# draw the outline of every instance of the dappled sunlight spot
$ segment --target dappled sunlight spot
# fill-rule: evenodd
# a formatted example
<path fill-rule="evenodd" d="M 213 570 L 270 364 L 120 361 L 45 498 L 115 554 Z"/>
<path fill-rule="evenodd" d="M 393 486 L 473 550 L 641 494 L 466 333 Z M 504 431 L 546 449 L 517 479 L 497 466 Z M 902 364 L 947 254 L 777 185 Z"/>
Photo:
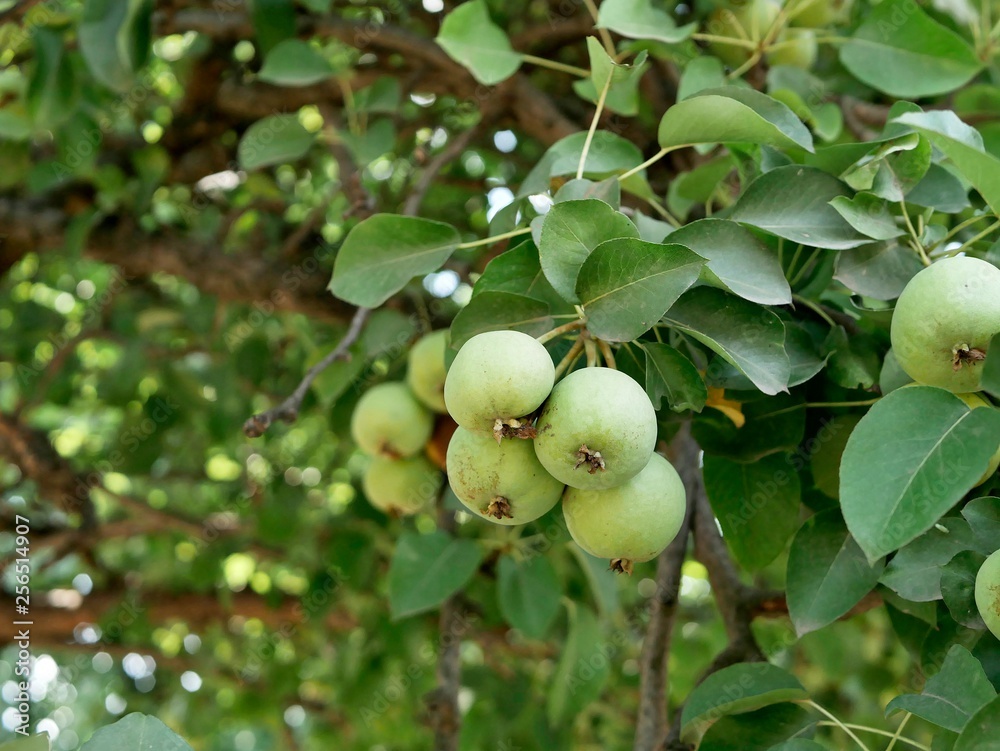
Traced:
<path fill-rule="evenodd" d="M 256 736 L 251 730 L 241 730 L 234 738 L 234 745 L 235 751 L 252 751 L 256 746 Z"/>
<path fill-rule="evenodd" d="M 327 506 L 333 513 L 338 514 L 343 513 L 356 496 L 356 492 L 353 486 L 347 483 L 340 482 L 330 485 L 327 495 Z"/>
<path fill-rule="evenodd" d="M 296 728 L 301 726 L 304 724 L 306 717 L 305 709 L 300 705 L 295 704 L 288 707 L 285 711 L 283 717 L 286 724 L 290 727 Z"/>
<path fill-rule="evenodd" d="M 76 295 L 82 300 L 88 300 L 93 297 L 96 291 L 96 286 L 90 279 L 83 279 L 76 284 Z"/>
<path fill-rule="evenodd" d="M 515 134 L 510 130 L 504 130 L 495 132 L 493 139 L 495 147 L 502 153 L 511 153 L 516 147 L 518 142 Z"/>
<path fill-rule="evenodd" d="M 255 45 L 251 42 L 247 40 L 240 40 L 233 48 L 233 56 L 237 61 L 245 63 L 253 59 L 256 52 Z"/>
<path fill-rule="evenodd" d="M 291 486 L 297 486 L 301 484 L 302 480 L 302 471 L 296 467 L 288 467 L 284 473 L 284 479 L 286 483 Z"/>
<path fill-rule="evenodd" d="M 534 210 L 538 213 L 542 215 L 546 214 L 554 204 L 552 197 L 546 194 L 535 194 L 528 196 L 528 200 Z"/>
<path fill-rule="evenodd" d="M 165 656 L 169 657 L 173 657 L 180 653 L 182 642 L 181 636 L 173 630 L 164 628 L 156 628 L 153 632 L 152 637 L 154 644 L 158 646 Z"/>
<path fill-rule="evenodd" d="M 424 277 L 423 282 L 423 286 L 429 293 L 438 298 L 446 298 L 453 294 L 460 284 L 461 278 L 457 273 L 451 270 L 442 270 L 442 271 L 430 274 Z"/>
<path fill-rule="evenodd" d="M 256 561 L 248 555 L 241 553 L 234 553 L 227 557 L 223 564 L 223 574 L 228 587 L 234 591 L 241 591 L 245 589 L 256 567 Z"/>
<path fill-rule="evenodd" d="M 184 540 L 175 545 L 175 556 L 177 560 L 184 563 L 188 563 L 194 560 L 197 556 L 198 549 L 192 542 Z"/>
<path fill-rule="evenodd" d="M 487 194 L 487 199 L 490 208 L 487 212 L 487 220 L 491 221 L 499 211 L 508 206 L 514 201 L 514 193 L 507 187 L 500 186 L 491 189 Z"/>
<path fill-rule="evenodd" d="M 93 590 L 93 582 L 90 576 L 85 573 L 80 573 L 75 576 L 72 581 L 73 587 L 84 596 L 88 595 Z"/>
<path fill-rule="evenodd" d="M 116 472 L 108 472 L 103 475 L 103 482 L 109 491 L 120 494 L 125 495 L 129 494 L 132 490 L 132 484 L 130 480 L 126 475 Z"/>
<path fill-rule="evenodd" d="M 73 630 L 74 638 L 78 644 L 92 644 L 98 642 L 103 634 L 99 627 L 89 623 L 80 623 L 75 626 Z"/>
<path fill-rule="evenodd" d="M 243 469 L 240 464 L 224 454 L 216 454 L 209 459 L 205 464 L 205 472 L 208 478 L 218 482 L 235 481 L 242 475 Z"/>
<path fill-rule="evenodd" d="M 114 715 L 120 715 L 127 709 L 127 701 L 122 697 L 116 693 L 110 693 L 105 700 L 105 709 L 110 713 Z"/>
<path fill-rule="evenodd" d="M 281 590 L 292 595 L 299 596 L 304 595 L 308 588 L 308 580 L 303 576 L 299 575 L 287 570 L 282 570 L 275 573 L 274 578 L 275 585 Z"/>
<path fill-rule="evenodd" d="M 463 167 L 470 176 L 474 178 L 480 177 L 485 173 L 486 165 L 482 157 L 477 152 L 466 152 L 462 158 L 462 163 Z"/>
<path fill-rule="evenodd" d="M 441 12 L 444 8 L 443 0 L 422 0 L 422 4 L 425 10 L 431 13 L 436 13 Z"/>
<path fill-rule="evenodd" d="M 56 450 L 60 455 L 68 457 L 74 456 L 80 451 L 87 437 L 87 433 L 83 429 L 74 426 L 70 426 L 56 432 L 53 438 L 53 444 Z"/>
<path fill-rule="evenodd" d="M 472 297 L 472 286 L 462 282 L 451 297 L 456 304 L 460 306 L 464 306 L 468 304 Z"/>
<path fill-rule="evenodd" d="M 322 474 L 318 468 L 314 467 L 306 467 L 302 472 L 301 479 L 304 486 L 311 487 L 315 487 L 322 480 Z"/>
<path fill-rule="evenodd" d="M 71 294 L 62 291 L 55 299 L 53 305 L 56 311 L 64 315 L 68 314 L 74 309 L 76 302 Z"/>
<path fill-rule="evenodd" d="M 318 108 L 313 105 L 308 105 L 301 108 L 298 113 L 298 118 L 301 125 L 308 131 L 312 133 L 317 133 L 323 127 L 324 121 L 323 117 Z"/>
<path fill-rule="evenodd" d="M 54 607 L 66 609 L 75 609 L 79 608 L 83 601 L 82 595 L 74 589 L 54 589 L 45 594 L 47 601 Z"/>
<path fill-rule="evenodd" d="M 104 674 L 110 671 L 114 665 L 114 660 L 112 656 L 106 652 L 99 652 L 94 655 L 91 661 L 91 665 L 95 671 L 100 674 Z"/>
<path fill-rule="evenodd" d="M 44 718 L 37 723 L 35 730 L 38 733 L 48 734 L 50 740 L 55 740 L 59 737 L 61 730 L 57 723 L 52 718 Z"/>
<path fill-rule="evenodd" d="M 645 598 L 653 597 L 657 590 L 657 586 L 655 580 L 648 578 L 644 578 L 637 583 L 637 590 L 640 595 Z"/>
<path fill-rule="evenodd" d="M 250 586 L 253 591 L 259 594 L 265 594 L 271 590 L 272 586 L 272 581 L 270 576 L 266 573 L 262 571 L 257 571 L 250 577 Z"/>
<path fill-rule="evenodd" d="M 201 687 L 203 682 L 200 676 L 195 671 L 185 671 L 180 677 L 181 686 L 187 691 L 193 693 L 198 691 Z"/>
<path fill-rule="evenodd" d="M 434 94 L 414 92 L 410 94 L 410 100 L 419 106 L 425 108 L 430 106 L 435 102 L 437 98 Z"/>
<path fill-rule="evenodd" d="M 622 664 L 622 674 L 628 676 L 634 676 L 639 674 L 640 670 L 638 661 L 631 658 L 625 660 Z"/>
<path fill-rule="evenodd" d="M 202 642 L 200 637 L 195 634 L 189 634 L 184 637 L 183 641 L 184 649 L 190 654 L 195 654 L 200 650 Z"/>
<path fill-rule="evenodd" d="M 164 508 L 168 503 L 168 498 L 165 492 L 162 489 L 156 488 L 149 491 L 147 495 L 147 500 L 150 506 L 154 508 Z"/>
<path fill-rule="evenodd" d="M 80 743 L 78 734 L 74 731 L 69 729 L 63 731 L 58 740 L 59 748 L 63 751 L 71 751 L 78 748 Z"/>

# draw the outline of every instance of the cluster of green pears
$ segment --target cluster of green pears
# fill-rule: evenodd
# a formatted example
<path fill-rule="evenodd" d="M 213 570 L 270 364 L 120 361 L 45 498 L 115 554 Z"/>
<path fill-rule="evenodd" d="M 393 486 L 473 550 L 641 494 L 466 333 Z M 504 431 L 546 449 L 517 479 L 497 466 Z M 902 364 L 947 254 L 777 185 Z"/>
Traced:
<path fill-rule="evenodd" d="M 983 367 L 990 341 L 1000 332 L 1000 269 L 985 261 L 970 257 L 942 258 L 912 277 L 897 301 L 892 320 L 890 334 L 894 357 L 905 374 L 919 384 L 941 388 L 952 392 L 970 408 L 996 408 L 980 394 Z M 989 556 L 978 573 L 974 590 L 977 607 L 988 628 L 1000 639 L 1000 549 Z M 980 482 L 988 480 L 1000 465 L 999 446 Z"/>
<path fill-rule="evenodd" d="M 578 545 L 593 556 L 610 559 L 613 570 L 631 572 L 632 563 L 650 560 L 660 553 L 678 533 L 686 510 L 684 485 L 671 463 L 653 451 L 658 437 L 655 411 L 643 388 L 628 375 L 609 368 L 589 367 L 574 371 L 555 384 L 555 369 L 547 349 L 535 339 L 517 331 L 492 331 L 474 336 L 463 345 L 448 371 L 444 389 L 445 405 L 458 426 L 449 443 L 446 462 L 449 482 L 455 495 L 471 512 L 484 519 L 503 525 L 525 524 L 542 516 L 560 502 L 569 532 Z"/>
<path fill-rule="evenodd" d="M 447 346 L 447 331 L 435 331 L 418 340 L 408 354 L 406 382 L 387 382 L 372 387 L 361 397 L 352 415 L 351 432 L 356 445 L 372 458 L 362 478 L 362 488 L 370 503 L 378 509 L 395 516 L 413 514 L 423 510 L 440 492 L 443 482 L 440 469 L 425 455 L 435 428 L 434 413 L 444 413 L 443 386 L 445 378 L 445 350 Z"/>

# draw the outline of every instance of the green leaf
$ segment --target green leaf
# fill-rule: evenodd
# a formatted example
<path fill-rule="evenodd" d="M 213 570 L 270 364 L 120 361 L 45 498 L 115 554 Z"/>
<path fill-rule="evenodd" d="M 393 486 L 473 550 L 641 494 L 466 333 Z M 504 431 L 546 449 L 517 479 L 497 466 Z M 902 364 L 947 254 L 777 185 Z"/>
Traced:
<path fill-rule="evenodd" d="M 892 300 L 898 297 L 909 281 L 923 266 L 916 252 L 908 246 L 895 242 L 879 242 L 841 251 L 837 258 L 834 278 L 841 282 L 853 292 L 880 300 Z"/>
<path fill-rule="evenodd" d="M 670 107 L 661 119 L 658 131 L 658 141 L 662 149 L 704 143 L 744 143 L 767 144 L 779 147 L 797 147 L 813 151 L 812 137 L 808 130 L 786 105 L 766 95 L 750 89 L 731 86 L 704 90 Z"/>
<path fill-rule="evenodd" d="M 460 243 L 460 237 L 456 229 L 448 224 L 419 218 L 386 214 L 376 214 L 355 226 L 347 236 L 336 257 L 330 289 L 337 297 L 358 306 L 377 307 L 402 288 L 415 276 L 434 272 L 444 263 Z"/>
<path fill-rule="evenodd" d="M 550 147 L 521 184 L 517 198 L 550 190 L 550 178 L 568 175 L 575 175 L 587 136 L 587 132 L 578 132 L 565 137 Z M 603 177 L 632 169 L 643 162 L 642 151 L 630 141 L 608 131 L 596 130 L 584 166 L 584 176 Z"/>
<path fill-rule="evenodd" d="M 566 724 L 579 714 L 588 704 L 599 697 L 610 675 L 609 655 L 606 650 L 616 648 L 604 640 L 596 616 L 590 609 L 571 601 L 566 601 L 569 627 L 561 656 L 550 684 L 547 708 L 549 724 L 555 726 Z"/>
<path fill-rule="evenodd" d="M 748 230 L 733 221 L 709 218 L 695 221 L 671 233 L 670 242 L 684 245 L 708 261 L 700 275 L 705 283 L 731 292 L 745 299 L 765 305 L 791 304 L 791 291 L 776 254 L 769 249 Z"/>
<path fill-rule="evenodd" d="M 697 280 L 705 260 L 682 245 L 649 243 L 635 238 L 621 238 L 605 241 L 596 247 L 580 268 L 576 284 L 577 297 L 587 314 L 587 329 L 599 338 L 612 342 L 630 341 L 639 337 L 657 323 L 670 306 Z"/>
<path fill-rule="evenodd" d="M 788 456 L 780 454 L 771 455 L 753 463 L 740 463 L 707 454 L 704 457 L 703 472 L 706 492 L 714 512 L 722 528 L 724 538 L 737 561 L 748 570 L 758 570 L 775 559 L 798 528 L 801 491 L 799 476 Z"/>
<path fill-rule="evenodd" d="M 539 639 L 544 637 L 558 613 L 562 590 L 554 568 L 545 556 L 537 554 L 519 562 L 509 555 L 502 555 L 499 562 L 497 588 L 499 608 L 506 621 L 530 638 Z"/>
<path fill-rule="evenodd" d="M 369 86 L 359 90 L 354 95 L 354 104 L 357 110 L 363 112 L 394 115 L 399 109 L 401 97 L 401 88 L 399 80 L 390 76 L 382 76 Z"/>
<path fill-rule="evenodd" d="M 608 565 L 608 561 L 591 555 L 574 543 L 568 543 L 571 553 L 576 559 L 587 580 L 599 610 L 604 616 L 608 616 L 616 612 L 618 608 L 617 579 L 618 575 L 611 571 Z M 567 537 L 569 532 L 562 528 Z"/>
<path fill-rule="evenodd" d="M 983 389 L 995 397 L 1000 398 L 1000 334 L 996 334 L 991 340 L 990 344 L 987 349 L 987 357 L 984 363 L 983 370 L 981 377 L 981 384 Z"/>
<path fill-rule="evenodd" d="M 767 751 L 775 746 L 778 742 L 789 739 L 806 731 L 815 723 L 815 718 L 804 708 L 796 704 L 782 703 L 765 707 L 750 713 L 724 717 L 709 728 L 698 747 L 699 751 Z M 800 747 L 792 746 L 794 750 Z"/>
<path fill-rule="evenodd" d="M 969 522 L 976 539 L 975 549 L 985 554 L 989 554 L 997 549 L 997 542 L 1000 538 L 1000 498 L 992 497 L 981 497 L 968 502 L 963 508 L 961 512 L 964 518 Z"/>
<path fill-rule="evenodd" d="M 258 76 L 263 81 L 282 86 L 305 86 L 325 80 L 333 74 L 333 69 L 327 60 L 312 45 L 297 39 L 287 39 L 277 44 L 268 54 Z"/>
<path fill-rule="evenodd" d="M 843 196 L 838 196 L 829 203 L 854 229 L 875 240 L 888 240 L 899 236 L 905 233 L 897 224 L 885 201 L 871 193 L 858 193 L 853 199 Z"/>
<path fill-rule="evenodd" d="M 533 298 L 547 303 L 551 306 L 557 306 L 564 303 L 545 277 L 541 269 L 538 251 L 533 241 L 527 240 L 498 256 L 489 262 L 473 288 L 473 298 L 485 291 L 508 292 Z"/>
<path fill-rule="evenodd" d="M 1000 751 L 1000 737 L 997 733 L 997 729 L 1000 725 L 1000 698 L 995 698 L 979 710 L 968 720 L 955 744 L 953 751 Z"/>
<path fill-rule="evenodd" d="M 790 364 L 783 347 L 784 329 L 780 319 L 767 309 L 719 290 L 706 287 L 697 287 L 684 294 L 668 311 L 664 317 L 665 322 L 689 334 L 717 353 L 750 379 L 761 392 L 772 395 L 786 390 L 790 374 Z"/>
<path fill-rule="evenodd" d="M 749 185 L 729 214 L 730 219 L 755 226 L 770 233 L 801 244 L 820 248 L 841 249 L 856 247 L 871 242 L 869 238 L 857 232 L 829 203 L 839 196 L 850 196 L 845 186 L 831 175 L 818 169 L 799 165 L 790 165 L 774 169 L 760 176 Z"/>
<path fill-rule="evenodd" d="M 704 406 L 707 399 L 707 388 L 701 375 L 693 363 L 679 351 L 665 344 L 652 342 L 644 342 L 640 345 L 645 352 L 645 389 L 655 408 L 659 411 L 664 396 L 671 410 L 678 412 L 689 410 L 700 412 Z"/>
<path fill-rule="evenodd" d="M 950 561 L 960 552 L 973 547 L 974 535 L 969 523 L 959 517 L 946 517 L 938 523 L 943 530 L 935 526 L 899 550 L 889 563 L 879 581 L 908 600 L 919 602 L 941 599 L 941 581 L 942 567 Z"/>
<path fill-rule="evenodd" d="M 896 118 L 893 122 L 905 124 L 917 130 L 950 159 L 955 168 L 982 196 L 994 213 L 1000 213 L 1000 159 L 986 152 L 979 132 L 964 123 L 951 110 L 921 113 L 906 113 Z"/>
<path fill-rule="evenodd" d="M 436 41 L 450 57 L 468 69 L 479 83 L 486 85 L 497 84 L 514 74 L 521 65 L 522 57 L 512 48 L 505 32 L 491 20 L 486 0 L 469 0 L 451 11 L 443 20 Z"/>
<path fill-rule="evenodd" d="M 0 751 L 50 751 L 50 740 L 48 734 L 42 734 L 22 738 L 0 745 Z"/>
<path fill-rule="evenodd" d="M 388 587 L 390 607 L 393 619 L 399 619 L 434 608 L 469 581 L 477 570 L 482 557 L 480 550 L 474 541 L 453 538 L 438 530 L 426 535 L 411 531 L 404 531 L 397 540 L 388 575 Z"/>
<path fill-rule="evenodd" d="M 864 553 L 849 533 L 837 510 L 831 509 L 810 517 L 795 535 L 789 552 L 786 581 L 789 615 L 799 636 L 822 628 L 846 613 L 875 587 L 884 567 L 884 560 L 879 560 L 872 565 L 866 561 Z"/>
<path fill-rule="evenodd" d="M 653 6 L 650 0 L 604 0 L 600 6 L 597 28 L 607 28 L 627 38 L 653 40 L 673 44 L 687 39 L 698 25 L 692 23 L 678 28 L 673 19 L 664 11 Z"/>
<path fill-rule="evenodd" d="M 936 388 L 917 386 L 895 390 L 875 404 L 853 432 L 845 451 L 841 468 L 841 501 L 847 525 L 871 562 L 911 541 L 927 530 L 977 482 L 1000 440 L 1000 412 L 985 409 L 971 410 L 951 393 Z"/>
<path fill-rule="evenodd" d="M 536 299 L 508 292 L 494 291 L 487 291 L 473 297 L 469 304 L 458 313 L 451 325 L 451 346 L 457 349 L 474 336 L 485 331 L 502 330 L 516 330 L 534 336 L 539 336 L 553 328 L 553 320 L 549 313 L 549 307 L 546 303 Z"/>
<path fill-rule="evenodd" d="M 929 17 L 919 6 L 908 0 L 885 0 L 866 11 L 864 21 L 848 42 L 840 47 L 840 61 L 859 80 L 887 94 L 902 99 L 913 99 L 947 93 L 962 86 L 981 70 L 982 64 L 971 47 L 957 34 Z"/>
<path fill-rule="evenodd" d="M 839 498 L 839 470 L 844 448 L 851 433 L 860 419 L 860 415 L 839 415 L 822 420 L 822 426 L 814 438 L 814 448 L 810 453 L 810 468 L 815 486 L 826 495 L 834 499 Z"/>
<path fill-rule="evenodd" d="M 826 747 L 820 744 L 815 741 L 801 738 L 795 738 L 770 747 L 769 751 L 827 751 Z"/>
<path fill-rule="evenodd" d="M 44 26 L 35 26 L 32 32 L 34 47 L 34 68 L 29 81 L 27 92 L 27 108 L 37 128 L 53 128 L 66 120 L 74 111 L 78 95 L 74 73 L 62 35 Z"/>
<path fill-rule="evenodd" d="M 584 263 L 595 248 L 603 242 L 618 238 L 638 238 L 638 230 L 626 217 L 602 201 L 594 199 L 568 201 L 553 205 L 549 212 L 545 215 L 538 244 L 541 266 L 546 277 L 559 294 L 568 302 L 580 303 L 576 291 L 577 278 Z"/>
<path fill-rule="evenodd" d="M 895 711 L 907 711 L 934 724 L 955 732 L 960 733 L 975 713 L 997 697 L 997 693 L 990 682 L 980 662 L 965 648 L 956 644 L 950 648 L 939 671 L 928 680 L 920 694 L 903 694 L 891 700 L 884 711 L 887 717 Z"/>
<path fill-rule="evenodd" d="M 292 0 L 251 0 L 251 17 L 258 45 L 263 55 L 268 55 L 273 48 L 283 41 L 294 37 L 296 32 L 296 17 L 294 5 Z"/>
<path fill-rule="evenodd" d="M 684 69 L 678 89 L 677 96 L 677 101 L 685 100 L 704 90 L 722 87 L 726 82 L 725 69 L 722 61 L 715 57 L 705 55 L 697 57 L 690 61 Z"/>
<path fill-rule="evenodd" d="M 968 196 L 968 187 L 957 177 L 939 164 L 932 164 L 924 177 L 906 196 L 907 203 L 925 207 L 929 207 L 945 213 L 956 213 L 971 205 Z"/>
<path fill-rule="evenodd" d="M 558 190 L 553 199 L 554 203 L 564 202 L 571 200 L 594 199 L 600 200 L 608 204 L 617 210 L 620 209 L 621 199 L 621 183 L 617 178 L 611 177 L 604 180 L 597 182 L 582 178 L 569 180 Z"/>
<path fill-rule="evenodd" d="M 152 4 L 146 0 L 94 0 L 85 4 L 78 32 L 80 52 L 93 76 L 104 85 L 118 92 L 125 92 L 133 85 L 135 71 L 144 64 L 148 56 L 150 45 L 150 27 Z"/>
<path fill-rule="evenodd" d="M 244 133 L 239 143 L 237 151 L 240 167 L 248 170 L 297 160 L 306 154 L 314 141 L 315 136 L 304 128 L 295 114 L 280 114 L 266 117 L 252 124 Z"/>
<path fill-rule="evenodd" d="M 605 109 L 627 116 L 637 115 L 639 100 L 638 88 L 640 80 L 648 68 L 647 52 L 642 50 L 631 65 L 618 64 L 610 57 L 596 38 L 588 37 L 586 41 L 591 65 L 591 74 L 589 78 L 574 82 L 573 87 L 579 97 L 596 103 L 610 77 L 611 83 L 605 99 Z"/>
<path fill-rule="evenodd" d="M 712 724 L 724 716 L 750 712 L 779 703 L 808 699 L 808 692 L 793 675 L 778 667 L 765 662 L 735 664 L 713 673 L 692 690 L 683 707 L 681 718 L 681 740 L 695 744 Z"/>
<path fill-rule="evenodd" d="M 169 728 L 161 721 L 155 717 L 138 713 L 131 713 L 111 725 L 98 729 L 82 747 L 79 751 L 107 751 L 112 748 L 116 751 L 192 751 L 191 746 Z"/>
<path fill-rule="evenodd" d="M 705 452 L 724 457 L 739 462 L 752 462 L 776 453 L 796 451 L 805 434 L 805 420 L 806 410 L 801 395 L 783 394 L 772 397 L 761 396 L 751 392 L 745 392 L 748 398 L 741 407 L 745 422 L 742 427 L 737 428 L 729 417 L 714 409 L 705 409 L 692 424 L 693 436 Z"/>
<path fill-rule="evenodd" d="M 975 584 L 978 573 L 987 557 L 975 551 L 963 551 L 958 554 L 942 568 L 940 577 L 942 598 L 953 619 L 958 623 L 969 628 L 980 630 L 986 627 L 975 600 Z"/>

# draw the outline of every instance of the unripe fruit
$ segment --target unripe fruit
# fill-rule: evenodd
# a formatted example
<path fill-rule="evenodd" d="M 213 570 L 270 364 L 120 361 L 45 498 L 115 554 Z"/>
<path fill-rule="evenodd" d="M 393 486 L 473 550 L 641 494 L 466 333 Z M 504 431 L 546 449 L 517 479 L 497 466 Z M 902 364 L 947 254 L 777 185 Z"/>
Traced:
<path fill-rule="evenodd" d="M 538 459 L 548 472 L 560 481 L 572 487 L 592 490 L 617 486 L 632 478 L 646 466 L 655 447 L 657 428 L 655 411 L 643 388 L 629 376 L 619 371 L 606 368 L 584 368 L 570 374 L 557 384 L 537 421 L 537 436 L 533 443 Z"/>
<path fill-rule="evenodd" d="M 554 365 L 545 347 L 532 337 L 516 331 L 492 331 L 474 336 L 462 346 L 449 370 L 445 384 L 444 397 L 448 411 L 459 425 L 469 430 L 498 432 L 496 436 L 512 434 L 505 428 L 512 428 L 514 435 L 524 425 L 521 419 L 537 410 L 552 389 L 554 381 Z"/>
<path fill-rule="evenodd" d="M 420 452 L 432 434 L 433 419 L 429 411 L 418 402 L 404 383 L 382 383 L 368 390 L 361 398 L 356 406 L 351 419 L 351 430 L 355 443 L 365 452 L 371 455 L 392 458 L 410 457 Z"/>
<path fill-rule="evenodd" d="M 756 43 L 761 40 L 774 22 L 780 10 L 780 5 L 772 0 L 752 0 L 748 2 L 734 3 L 732 8 L 721 8 L 714 11 L 709 17 L 706 31 L 712 35 L 736 39 L 747 39 Z M 730 67 L 736 67 L 747 61 L 753 53 L 749 48 L 717 42 L 711 42 L 708 49 Z"/>
<path fill-rule="evenodd" d="M 994 408 L 992 404 L 977 393 L 956 394 L 956 396 L 964 402 L 972 409 L 984 407 L 990 408 Z M 980 485 L 988 480 L 996 471 L 1000 464 L 1000 446 L 993 456 L 984 475 L 977 481 L 976 486 Z"/>
<path fill-rule="evenodd" d="M 982 368 L 991 337 L 1000 332 L 1000 269 L 987 262 L 969 257 L 957 257 L 941 260 L 922 270 L 910 280 L 897 301 L 891 324 L 892 349 L 899 364 L 910 377 L 922 384 L 940 387 L 956 393 L 979 391 Z"/>
<path fill-rule="evenodd" d="M 425 457 L 417 457 L 409 459 L 392 459 L 381 457 L 374 457 L 362 478 L 362 488 L 369 501 L 374 507 L 392 515 L 406 515 L 416 513 L 430 505 L 440 492 L 443 482 L 441 473 Z"/>
<path fill-rule="evenodd" d="M 815 34 L 811 29 L 802 29 L 791 28 L 781 31 L 776 40 L 777 46 L 764 55 L 770 65 L 786 65 L 808 70 L 815 64 L 818 54 L 818 45 Z"/>
<path fill-rule="evenodd" d="M 1000 549 L 991 554 L 986 560 L 977 574 L 975 585 L 975 599 L 977 608 L 987 627 L 996 637 L 1000 639 Z"/>
<path fill-rule="evenodd" d="M 564 485 L 547 473 L 535 457 L 531 442 L 526 440 L 503 441 L 498 445 L 491 434 L 471 431 L 459 427 L 455 432 L 448 447 L 447 460 L 449 482 L 454 493 L 469 510 L 484 519 L 504 525 L 515 525 L 529 522 L 542 516 L 558 502 L 564 489 Z"/>
<path fill-rule="evenodd" d="M 595 557 L 611 559 L 613 569 L 630 573 L 632 563 L 651 560 L 667 547 L 679 531 L 686 511 L 686 495 L 683 483 L 673 466 L 664 457 L 654 453 L 645 468 L 631 480 L 615 488 L 588 491 L 571 488 L 567 489 L 563 503 L 563 511 L 569 532 L 579 546 Z"/>
<path fill-rule="evenodd" d="M 436 412 L 442 413 L 446 412 L 444 397 L 444 385 L 446 377 L 445 356 L 448 338 L 447 329 L 430 333 L 416 342 L 408 353 L 407 383 L 415 396 L 426 406 Z"/>
<path fill-rule="evenodd" d="M 835 22 L 847 22 L 853 0 L 811 0 L 811 2 L 795 6 L 797 10 L 790 22 L 797 26 L 815 28 L 823 27 Z"/>

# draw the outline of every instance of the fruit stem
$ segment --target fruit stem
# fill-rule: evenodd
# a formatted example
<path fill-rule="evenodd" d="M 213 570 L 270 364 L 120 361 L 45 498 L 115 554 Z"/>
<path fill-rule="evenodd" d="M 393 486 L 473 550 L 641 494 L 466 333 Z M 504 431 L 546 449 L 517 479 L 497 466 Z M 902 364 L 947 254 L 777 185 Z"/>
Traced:
<path fill-rule="evenodd" d="M 998 220 L 984 230 L 968 240 L 959 247 L 954 250 L 944 254 L 944 257 L 952 257 L 964 251 L 969 247 L 997 229 L 1000 228 L 1000 220 Z"/>
<path fill-rule="evenodd" d="M 672 150 L 684 147 L 687 144 L 661 148 L 658 152 L 641 164 L 633 168 L 618 176 L 618 181 L 622 182 L 633 175 L 645 169 L 658 161 Z"/>
<path fill-rule="evenodd" d="M 822 307 L 802 296 L 797 294 L 793 294 L 792 297 L 794 301 L 802 304 L 811 309 L 833 328 L 836 328 L 837 324 L 835 322 L 822 308 Z"/>
<path fill-rule="evenodd" d="M 928 252 L 932 252 L 937 248 L 947 243 L 952 238 L 964 229 L 981 220 L 990 217 L 990 214 L 983 214 L 981 215 L 972 217 L 960 223 L 954 227 L 942 238 L 927 248 Z"/>
<path fill-rule="evenodd" d="M 587 367 L 597 367 L 598 363 L 598 359 L 597 348 L 593 339 L 585 335 L 583 338 L 587 361 Z"/>
<path fill-rule="evenodd" d="M 586 325 L 586 320 L 579 319 L 559 326 L 536 338 L 539 343 L 544 344 L 564 334 L 575 330 L 581 328 Z"/>
<path fill-rule="evenodd" d="M 555 368 L 555 378 L 558 379 L 571 365 L 573 361 L 577 358 L 584 347 L 583 340 L 583 335 L 581 334 L 574 343 L 566 355 Z"/>
<path fill-rule="evenodd" d="M 856 730 L 860 730 L 887 737 L 891 737 L 895 734 L 880 729 L 867 726 L 849 723 L 837 723 L 830 721 L 820 721 L 816 724 L 820 726 L 850 728 Z M 929 747 L 905 736 L 898 736 L 898 740 L 908 744 L 922 751 L 931 751 Z"/>
<path fill-rule="evenodd" d="M 598 339 L 597 342 L 604 360 L 606 364 L 610 369 L 617 370 L 617 367 L 613 352 L 608 342 L 602 339 Z"/>
<path fill-rule="evenodd" d="M 609 31 L 605 28 L 598 28 L 597 30 L 607 53 L 612 59 L 616 59 L 616 51 Z M 599 12 L 593 0 L 584 0 L 584 3 L 595 24 L 599 23 Z"/>
<path fill-rule="evenodd" d="M 896 730 L 890 742 L 885 751 L 892 751 L 896 744 L 901 738 L 902 731 L 912 716 L 911 712 L 906 712 L 906 713 Z"/>
<path fill-rule="evenodd" d="M 485 238 L 479 240 L 462 243 L 456 246 L 456 249 L 467 249 L 495 243 L 500 241 L 506 239 L 530 233 L 531 229 L 527 227 L 514 230 L 498 235 Z"/>
<path fill-rule="evenodd" d="M 567 73 L 581 77 L 588 77 L 591 73 L 583 68 L 536 56 L 525 53 L 521 53 L 521 57 L 524 62 L 529 63 L 554 70 Z"/>
<path fill-rule="evenodd" d="M 680 228 L 682 226 L 681 222 L 670 213 L 665 206 L 664 207 L 654 195 L 642 196 L 642 197 L 647 203 L 651 207 L 665 219 L 669 223 L 676 228 Z"/>
<path fill-rule="evenodd" d="M 926 252 L 921 243 L 919 235 L 914 227 L 906 208 L 905 200 L 900 200 L 901 213 L 908 231 L 910 235 L 913 247 L 917 252 L 925 266 L 930 266 L 931 262 Z"/>
<path fill-rule="evenodd" d="M 576 174 L 576 179 L 582 179 L 587 158 L 598 123 L 603 110 L 613 77 L 612 73 L 609 72 L 607 79 L 601 91 L 596 104 L 596 108 L 581 153 Z"/>
<path fill-rule="evenodd" d="M 742 39 L 726 37 L 718 35 L 701 33 L 693 33 L 690 38 L 700 41 L 723 44 L 741 47 L 748 49 L 755 49 L 757 45 L 748 39 Z"/>
<path fill-rule="evenodd" d="M 803 700 L 796 703 L 804 704 L 813 708 L 831 720 L 833 724 L 840 728 L 864 751 L 871 751 L 852 730 L 834 715 L 816 702 L 812 700 Z"/>
<path fill-rule="evenodd" d="M 869 400 L 857 401 L 831 402 L 807 402 L 804 406 L 808 408 L 836 408 L 843 407 L 868 406 L 872 405 L 878 402 L 883 397 L 877 397 Z"/>

